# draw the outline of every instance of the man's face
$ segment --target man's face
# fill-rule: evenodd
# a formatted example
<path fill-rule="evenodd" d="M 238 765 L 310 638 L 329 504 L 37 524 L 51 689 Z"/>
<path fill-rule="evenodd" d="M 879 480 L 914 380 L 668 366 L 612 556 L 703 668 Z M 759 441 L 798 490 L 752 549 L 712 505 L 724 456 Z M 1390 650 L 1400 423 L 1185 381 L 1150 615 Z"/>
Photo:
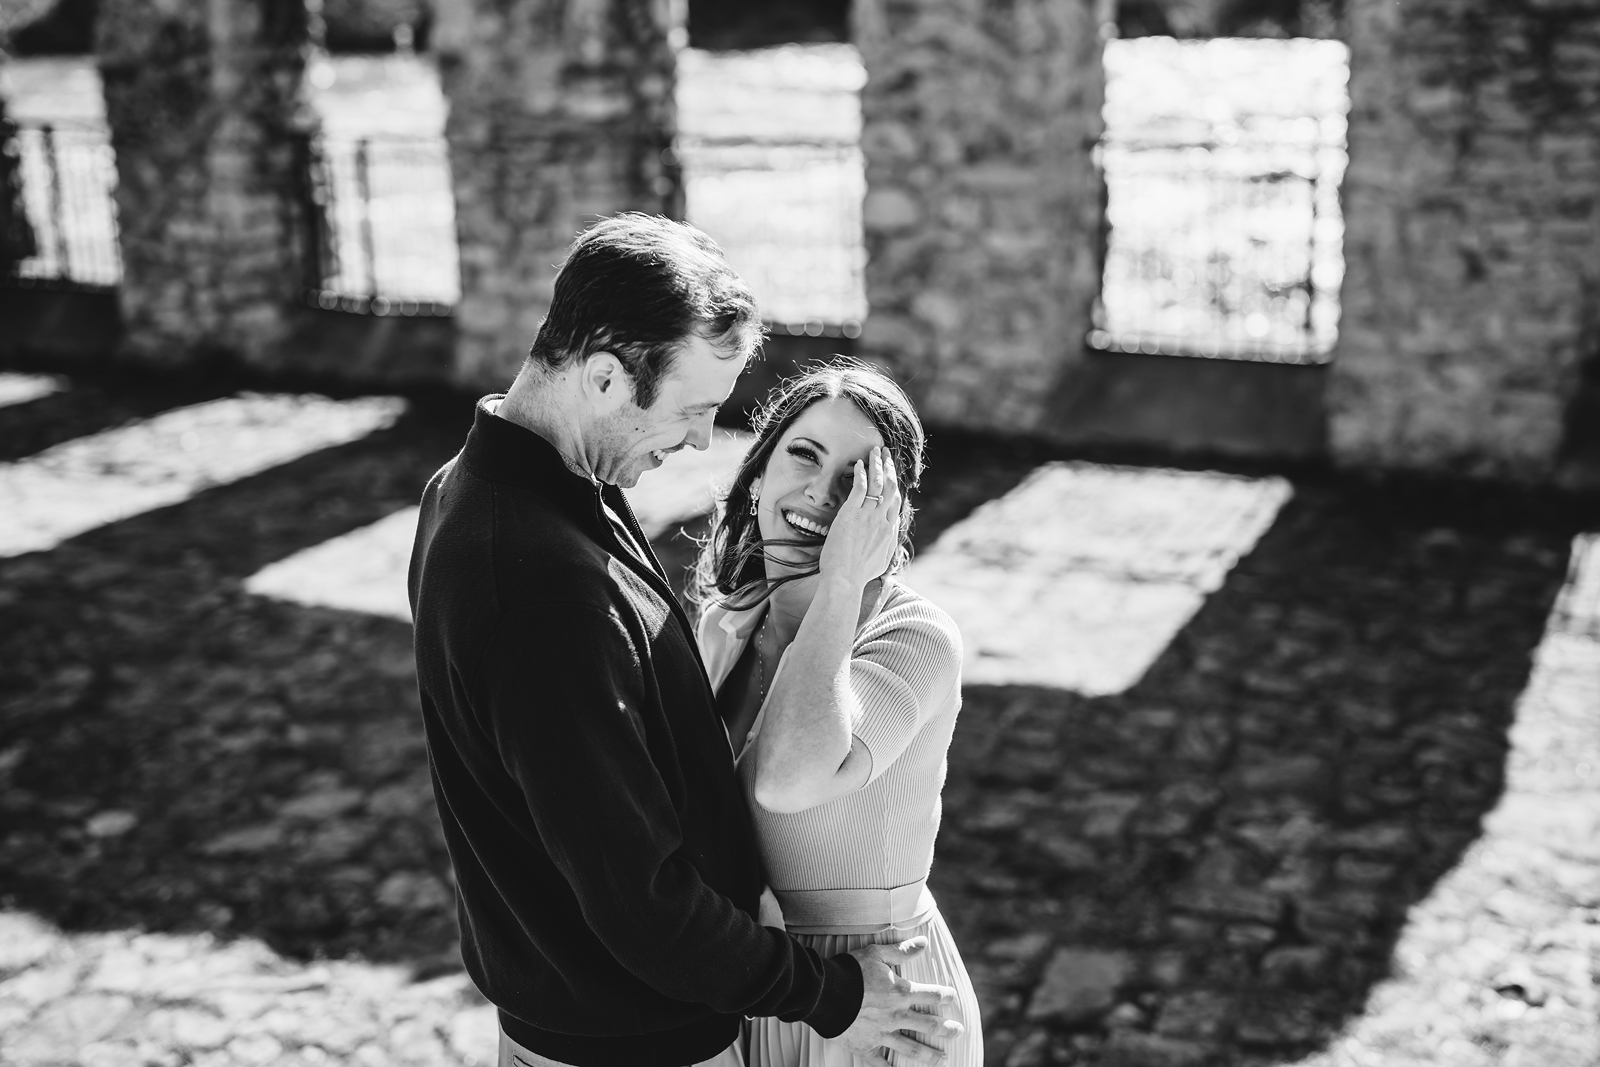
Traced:
<path fill-rule="evenodd" d="M 593 473 L 602 481 L 626 488 L 634 486 L 644 472 L 660 466 L 666 455 L 686 446 L 702 450 L 710 445 L 714 413 L 727 398 L 747 361 L 745 356 L 727 357 L 704 338 L 691 334 L 661 382 L 653 405 L 643 410 L 630 401 L 595 423 L 591 457 Z"/>

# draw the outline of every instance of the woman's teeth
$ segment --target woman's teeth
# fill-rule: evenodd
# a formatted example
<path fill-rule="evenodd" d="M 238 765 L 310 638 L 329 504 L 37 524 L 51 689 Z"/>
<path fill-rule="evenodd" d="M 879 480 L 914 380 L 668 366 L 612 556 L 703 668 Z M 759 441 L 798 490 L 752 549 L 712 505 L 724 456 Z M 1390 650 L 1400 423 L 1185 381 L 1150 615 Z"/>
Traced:
<path fill-rule="evenodd" d="M 805 532 L 820 536 L 826 536 L 831 526 L 822 526 L 804 517 L 792 512 L 786 511 L 782 514 L 786 521 L 792 526 Z"/>
<path fill-rule="evenodd" d="M 664 461 L 668 454 L 667 450 L 663 449 L 659 450 L 654 450 L 650 453 L 655 459 L 659 463 Z"/>

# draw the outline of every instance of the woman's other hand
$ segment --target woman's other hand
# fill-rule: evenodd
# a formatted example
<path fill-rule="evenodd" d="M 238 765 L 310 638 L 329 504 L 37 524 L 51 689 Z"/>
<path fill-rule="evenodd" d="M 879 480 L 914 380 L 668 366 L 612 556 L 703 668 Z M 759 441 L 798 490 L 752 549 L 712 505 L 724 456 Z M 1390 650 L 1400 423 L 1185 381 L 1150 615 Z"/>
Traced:
<path fill-rule="evenodd" d="M 819 569 L 824 579 L 837 578 L 859 588 L 886 573 L 899 546 L 902 496 L 895 468 L 886 448 L 876 445 L 865 459 L 857 461 L 850 492 L 836 514 L 820 552 Z"/>

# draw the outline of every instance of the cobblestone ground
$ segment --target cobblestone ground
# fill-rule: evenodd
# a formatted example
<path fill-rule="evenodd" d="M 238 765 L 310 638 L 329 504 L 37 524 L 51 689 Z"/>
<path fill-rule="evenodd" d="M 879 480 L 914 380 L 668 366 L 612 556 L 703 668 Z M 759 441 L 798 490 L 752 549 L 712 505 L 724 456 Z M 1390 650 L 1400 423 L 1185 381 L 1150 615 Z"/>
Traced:
<path fill-rule="evenodd" d="M 1592 538 L 1572 540 L 1580 519 L 1513 495 L 1458 496 L 1420 485 L 1373 488 L 1340 481 L 1296 479 L 1294 500 L 1137 686 L 1095 699 L 1037 687 L 968 687 L 952 763 L 934 882 L 976 974 L 991 1060 L 1019 1067 L 1046 1063 L 1391 1065 L 1536 1063 L 1581 1066 L 1600 1062 L 1600 698 L 1600 555 Z M 1551 609 L 1572 557 L 1583 561 L 1559 607 Z"/>
<path fill-rule="evenodd" d="M 1586 1067 L 1600 1061 L 1596 982 L 1600 945 L 1600 562 L 1592 545 L 1558 606 L 1579 535 L 1600 528 L 1600 510 L 1539 496 L 1304 476 L 1262 539 L 1130 689 L 1092 697 L 1043 686 L 969 686 L 953 754 L 934 884 L 976 976 L 993 1064 L 1303 1065 L 1522 1064 Z M 73 538 L 51 550 L 0 560 L 0 1063 L 17 1064 L 485 1063 L 494 1019 L 458 970 L 448 864 L 431 810 L 404 622 L 265 599 L 242 588 L 264 566 L 407 507 L 469 425 L 463 405 L 414 403 L 393 427 Z M 215 394 L 104 380 L 0 410 L 0 461 Z M 1024 449 L 937 435 L 918 536 L 923 547 L 977 506 L 1010 490 L 1045 458 Z M 675 566 L 688 556 L 681 534 L 658 542 Z"/>

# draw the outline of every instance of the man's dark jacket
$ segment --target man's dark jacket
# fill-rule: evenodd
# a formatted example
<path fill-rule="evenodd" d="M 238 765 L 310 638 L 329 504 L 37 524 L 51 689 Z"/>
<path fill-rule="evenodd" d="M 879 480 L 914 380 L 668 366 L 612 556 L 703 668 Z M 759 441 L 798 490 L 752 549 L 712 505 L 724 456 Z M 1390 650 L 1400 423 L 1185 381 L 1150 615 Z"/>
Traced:
<path fill-rule="evenodd" d="M 540 1055 L 585 1067 L 677 1067 L 711 1057 L 733 1042 L 742 1014 L 806 1021 L 823 1036 L 836 1036 L 853 1021 L 863 996 L 860 966 L 848 955 L 828 959 L 754 920 L 763 881 L 753 828 L 691 629 L 620 490 L 576 476 L 544 438 L 489 413 L 485 398 L 462 452 L 435 474 L 424 494 L 409 576 L 420 692 L 436 799 L 457 878 L 463 956 L 471 978 L 498 1008 L 506 1034 Z M 638 546 L 630 553 L 602 509 L 602 501 L 620 516 Z"/>

